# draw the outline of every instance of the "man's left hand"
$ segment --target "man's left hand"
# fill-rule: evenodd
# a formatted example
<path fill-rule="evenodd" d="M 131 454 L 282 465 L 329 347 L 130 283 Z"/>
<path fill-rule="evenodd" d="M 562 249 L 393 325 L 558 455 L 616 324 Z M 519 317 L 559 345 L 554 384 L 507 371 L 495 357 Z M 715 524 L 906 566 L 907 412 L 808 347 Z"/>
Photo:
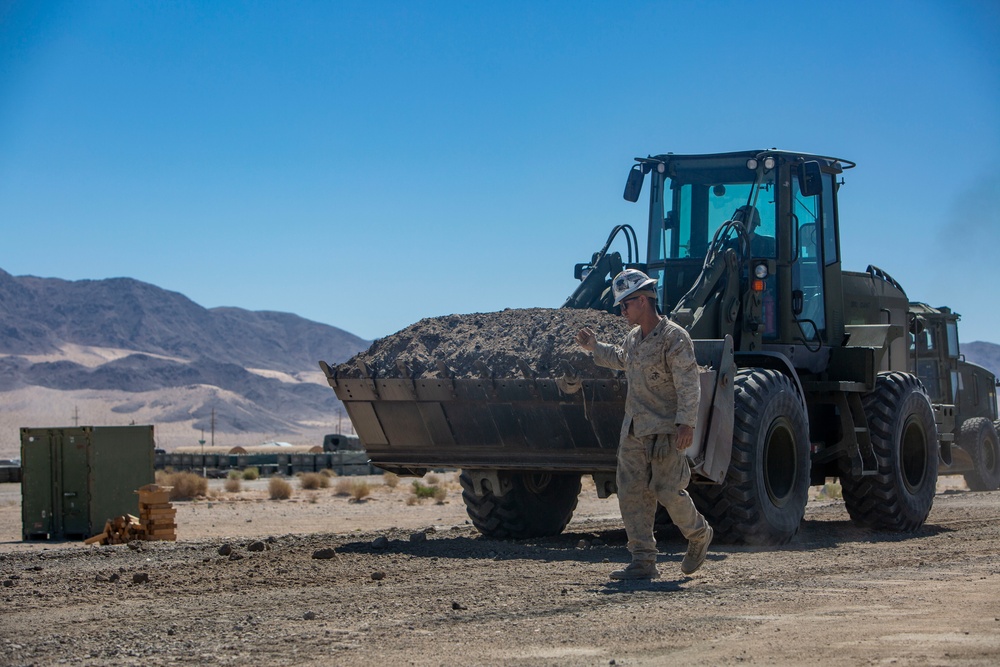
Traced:
<path fill-rule="evenodd" d="M 689 448 L 693 442 L 694 429 L 688 425 L 678 425 L 676 433 L 676 447 L 678 451 L 683 451 Z"/>

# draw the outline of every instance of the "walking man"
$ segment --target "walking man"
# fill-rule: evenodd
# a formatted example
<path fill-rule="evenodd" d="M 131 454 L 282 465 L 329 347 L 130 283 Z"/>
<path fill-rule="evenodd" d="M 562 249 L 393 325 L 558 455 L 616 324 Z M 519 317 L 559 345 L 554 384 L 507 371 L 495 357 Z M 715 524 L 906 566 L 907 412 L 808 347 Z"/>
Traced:
<path fill-rule="evenodd" d="M 637 269 L 625 269 L 612 282 L 614 302 L 633 327 L 620 346 L 599 342 L 591 328 L 585 327 L 577 334 L 576 341 L 584 349 L 592 352 L 595 364 L 626 372 L 628 390 L 617 458 L 618 497 L 632 560 L 628 566 L 609 575 L 614 579 L 643 579 L 657 577 L 654 520 L 658 501 L 666 508 L 673 522 L 688 541 L 688 549 L 680 568 L 685 575 L 695 572 L 703 563 L 713 536 L 712 528 L 698 511 L 686 490 L 691 474 L 684 450 L 692 445 L 700 395 L 700 380 L 692 341 L 687 331 L 659 313 L 655 290 L 656 281 Z"/>

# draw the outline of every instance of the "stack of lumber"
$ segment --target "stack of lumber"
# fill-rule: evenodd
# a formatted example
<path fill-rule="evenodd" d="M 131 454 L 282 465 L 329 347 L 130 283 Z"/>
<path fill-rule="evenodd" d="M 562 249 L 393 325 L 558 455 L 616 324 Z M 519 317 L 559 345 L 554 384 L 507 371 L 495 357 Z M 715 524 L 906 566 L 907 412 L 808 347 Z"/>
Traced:
<path fill-rule="evenodd" d="M 128 514 L 107 520 L 102 532 L 85 540 L 85 544 L 100 544 L 104 545 L 125 544 L 135 540 L 159 540 L 176 541 L 176 511 L 169 502 L 170 492 L 173 487 L 148 484 L 135 491 L 139 496 L 139 517 Z"/>
<path fill-rule="evenodd" d="M 150 484 L 142 487 L 136 492 L 139 496 L 139 520 L 145 532 L 145 540 L 161 540 L 176 541 L 176 511 L 169 502 L 170 492 L 173 487 Z"/>
<path fill-rule="evenodd" d="M 106 521 L 103 532 L 86 539 L 84 544 L 125 544 L 134 540 L 147 539 L 139 518 L 133 515 L 127 514 Z"/>

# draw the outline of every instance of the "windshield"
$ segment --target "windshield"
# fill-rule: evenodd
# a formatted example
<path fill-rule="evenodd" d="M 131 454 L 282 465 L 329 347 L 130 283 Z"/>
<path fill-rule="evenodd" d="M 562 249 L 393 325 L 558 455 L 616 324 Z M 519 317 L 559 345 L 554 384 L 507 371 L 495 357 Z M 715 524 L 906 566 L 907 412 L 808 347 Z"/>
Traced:
<path fill-rule="evenodd" d="M 665 220 L 661 229 L 657 224 L 651 232 L 649 260 L 651 264 L 667 259 L 703 258 L 717 230 L 733 217 L 743 220 L 755 237 L 751 245 L 752 255 L 759 257 L 775 257 L 775 229 L 774 170 L 766 174 L 755 193 L 754 180 L 756 173 L 745 166 L 745 159 L 737 160 L 715 160 L 711 165 L 704 161 L 676 164 L 673 175 L 668 179 L 664 204 Z"/>

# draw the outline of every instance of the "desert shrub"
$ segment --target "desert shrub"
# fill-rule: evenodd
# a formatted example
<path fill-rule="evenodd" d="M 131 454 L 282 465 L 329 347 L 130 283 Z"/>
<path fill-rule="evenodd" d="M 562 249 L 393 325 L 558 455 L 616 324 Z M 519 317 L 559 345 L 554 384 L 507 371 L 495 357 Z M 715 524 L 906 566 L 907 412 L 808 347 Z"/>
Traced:
<path fill-rule="evenodd" d="M 344 478 L 339 478 L 335 486 L 335 494 L 339 496 L 350 496 L 353 492 L 353 483 L 350 479 Z"/>
<path fill-rule="evenodd" d="M 359 480 L 352 485 L 352 498 L 355 502 L 359 502 L 371 494 L 371 487 L 367 481 Z"/>
<path fill-rule="evenodd" d="M 171 486 L 170 500 L 188 500 L 197 497 L 206 495 L 208 486 L 207 480 L 196 474 L 191 472 L 176 472 L 165 474 L 161 477 L 157 477 L 157 483 L 166 486 Z"/>
<path fill-rule="evenodd" d="M 385 472 L 383 475 L 383 483 L 390 488 L 394 489 L 398 486 L 400 477 L 396 474 L 391 472 Z"/>
<path fill-rule="evenodd" d="M 447 489 L 443 487 L 431 487 L 436 489 L 433 497 L 437 502 L 439 504 L 443 504 L 447 497 Z"/>
<path fill-rule="evenodd" d="M 415 495 L 411 495 L 406 498 L 406 505 L 411 506 L 418 504 L 421 500 Z"/>
<path fill-rule="evenodd" d="M 299 478 L 301 489 L 314 490 L 324 488 L 329 488 L 330 484 L 330 478 L 319 473 L 303 473 Z"/>
<path fill-rule="evenodd" d="M 242 476 L 244 480 L 257 480 L 260 476 L 258 468 L 254 467 L 248 467 L 242 471 Z"/>
<path fill-rule="evenodd" d="M 242 479 L 242 472 L 238 470 L 234 469 L 230 469 L 227 474 L 227 479 Z"/>
<path fill-rule="evenodd" d="M 289 499 L 292 494 L 292 487 L 290 483 L 279 477 L 272 477 L 269 481 L 268 487 L 270 499 L 274 500 Z"/>
<path fill-rule="evenodd" d="M 225 480 L 224 484 L 224 488 L 226 492 L 233 493 L 239 493 L 242 489 L 241 480 L 237 477 L 230 477 Z"/>
<path fill-rule="evenodd" d="M 436 486 L 427 486 L 423 484 L 418 480 L 413 481 L 413 494 L 419 499 L 435 498 L 440 489 Z"/>
<path fill-rule="evenodd" d="M 337 473 L 333 469 L 329 468 L 325 468 L 319 472 L 320 474 L 328 478 L 333 478 L 337 477 Z"/>
<path fill-rule="evenodd" d="M 820 490 L 817 497 L 821 499 L 842 499 L 842 486 L 838 483 L 835 482 L 831 483 L 826 483 Z"/>
<path fill-rule="evenodd" d="M 426 482 L 429 486 L 436 486 L 440 484 L 440 477 L 436 474 L 432 473 L 425 476 L 427 477 L 424 478 Z"/>

